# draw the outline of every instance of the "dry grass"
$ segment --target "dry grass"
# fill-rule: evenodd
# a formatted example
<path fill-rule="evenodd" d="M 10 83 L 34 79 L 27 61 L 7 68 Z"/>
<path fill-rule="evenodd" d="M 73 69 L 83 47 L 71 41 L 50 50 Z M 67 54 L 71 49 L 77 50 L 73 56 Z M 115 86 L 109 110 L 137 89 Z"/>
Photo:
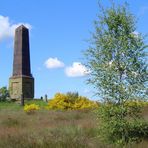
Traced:
<path fill-rule="evenodd" d="M 28 115 L 17 105 L 16 110 L 13 105 L 7 106 L 2 108 L 0 104 L 0 148 L 109 148 L 109 146 L 102 144 L 99 140 L 97 136 L 97 127 L 95 114 L 93 112 L 83 111 L 64 111 L 66 112 L 58 111 L 47 111 L 43 110 L 39 111 L 34 114 Z M 142 143 L 134 146 L 134 148 L 147 148 L 148 142 L 144 141 Z M 148 110 L 146 107 L 143 114 L 146 119 L 148 119 Z"/>

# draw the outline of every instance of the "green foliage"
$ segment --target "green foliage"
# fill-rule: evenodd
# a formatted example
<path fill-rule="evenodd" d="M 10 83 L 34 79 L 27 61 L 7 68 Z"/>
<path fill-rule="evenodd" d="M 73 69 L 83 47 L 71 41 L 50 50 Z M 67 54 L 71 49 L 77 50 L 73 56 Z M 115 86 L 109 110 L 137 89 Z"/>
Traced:
<path fill-rule="evenodd" d="M 114 104 L 102 104 L 97 112 L 99 124 L 99 131 L 100 139 L 104 140 L 108 143 L 119 145 L 121 146 L 131 144 L 134 142 L 140 142 L 144 139 L 148 139 L 148 124 L 147 122 L 140 119 L 141 114 L 139 114 L 139 104 L 135 104 L 131 106 L 125 104 L 125 106 L 122 106 Z"/>
<path fill-rule="evenodd" d="M 90 100 L 85 97 L 79 96 L 78 93 L 68 93 L 66 94 L 58 93 L 56 94 L 55 94 L 54 98 L 50 100 L 48 104 L 47 109 L 65 110 L 72 110 L 87 109 L 93 109 L 98 107 L 98 104 L 95 102 Z"/>
<path fill-rule="evenodd" d="M 8 101 L 7 100 L 9 96 L 9 92 L 6 87 L 2 87 L 1 89 L 0 87 L 0 102 L 4 101 Z"/>
<path fill-rule="evenodd" d="M 144 42 L 144 37 L 140 33 L 137 35 L 134 34 L 134 31 L 136 31 L 135 22 L 133 15 L 129 13 L 126 6 L 118 6 L 117 8 L 113 7 L 103 10 L 102 16 L 99 16 L 99 20 L 95 22 L 95 26 L 96 32 L 93 34 L 91 47 L 87 50 L 85 54 L 87 59 L 87 63 L 86 66 L 91 70 L 90 76 L 89 83 L 93 85 L 98 90 L 98 94 L 100 94 L 104 99 L 112 101 L 119 102 L 119 103 L 128 99 L 142 98 L 146 93 L 147 76 L 148 76 L 146 60 L 146 55 L 145 50 L 147 47 Z"/>
<path fill-rule="evenodd" d="M 97 21 L 95 21 L 95 32 L 92 37 L 90 48 L 85 52 L 85 56 L 87 60 L 86 65 L 90 71 L 90 78 L 88 82 L 94 86 L 97 90 L 97 94 L 101 96 L 105 105 L 99 108 L 98 112 L 101 126 L 100 130 L 100 134 L 103 140 L 122 146 L 126 145 L 129 143 L 137 141 L 142 137 L 145 137 L 142 131 L 145 127 L 145 124 L 138 127 L 138 122 L 144 122 L 140 117 L 141 105 L 136 104 L 132 105 L 128 104 L 130 101 L 137 100 L 141 100 L 148 97 L 146 92 L 147 90 L 148 75 L 146 57 L 146 50 L 147 46 L 144 41 L 145 38 L 139 33 L 135 35 L 136 29 L 136 22 L 134 16 L 128 11 L 127 5 L 117 6 L 114 4 L 109 8 L 103 8 L 100 4 L 100 14 Z M 138 131 L 142 132 L 141 135 L 137 134 Z M 137 139 L 134 136 L 138 137 Z"/>

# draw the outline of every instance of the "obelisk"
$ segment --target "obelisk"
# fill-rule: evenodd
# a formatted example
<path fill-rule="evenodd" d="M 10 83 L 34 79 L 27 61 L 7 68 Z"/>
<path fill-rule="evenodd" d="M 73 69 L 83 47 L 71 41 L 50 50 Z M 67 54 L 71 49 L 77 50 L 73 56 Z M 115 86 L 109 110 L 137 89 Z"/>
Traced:
<path fill-rule="evenodd" d="M 34 98 L 34 79 L 31 73 L 30 58 L 29 38 L 29 30 L 23 25 L 22 25 L 15 29 L 14 49 L 14 53 L 13 66 L 13 73 L 9 80 L 9 85 L 10 95 L 11 99 L 20 100 L 21 96 L 22 95 L 23 95 L 25 99 L 30 99 Z"/>

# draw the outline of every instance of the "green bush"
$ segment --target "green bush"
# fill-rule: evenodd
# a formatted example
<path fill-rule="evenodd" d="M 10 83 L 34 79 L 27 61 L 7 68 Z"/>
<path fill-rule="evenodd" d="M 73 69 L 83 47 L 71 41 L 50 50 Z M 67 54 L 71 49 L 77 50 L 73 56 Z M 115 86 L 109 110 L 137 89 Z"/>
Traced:
<path fill-rule="evenodd" d="M 126 145 L 131 144 L 135 142 L 140 142 L 145 139 L 148 139 L 148 122 L 144 121 L 143 119 L 137 116 L 139 114 L 135 113 L 136 114 L 134 115 L 134 111 L 139 110 L 139 105 L 130 106 L 124 105 L 123 106 L 115 104 L 106 104 L 108 103 L 100 105 L 100 106 L 97 112 L 98 119 L 99 123 L 99 134 L 101 139 L 106 142 L 111 144 L 115 144 L 121 147 Z M 135 119 L 133 119 L 134 116 L 135 116 Z"/>
<path fill-rule="evenodd" d="M 1 89 L 0 87 L 0 102 L 5 101 L 9 98 L 9 92 L 6 87 L 2 87 Z"/>

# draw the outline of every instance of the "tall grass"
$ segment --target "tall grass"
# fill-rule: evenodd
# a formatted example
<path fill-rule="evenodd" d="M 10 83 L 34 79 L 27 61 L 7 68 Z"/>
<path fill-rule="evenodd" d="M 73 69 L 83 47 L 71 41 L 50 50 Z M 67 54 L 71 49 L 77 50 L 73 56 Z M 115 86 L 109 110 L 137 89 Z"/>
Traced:
<path fill-rule="evenodd" d="M 100 142 L 97 133 L 98 133 L 96 117 L 94 113 L 90 111 L 51 111 L 41 110 L 33 114 L 29 115 L 25 114 L 22 107 L 17 104 L 11 103 L 10 104 L 4 103 L 0 103 L 0 117 L 0 148 L 111 148 L 111 146 L 106 145 Z M 133 148 L 147 148 L 148 142 L 144 141 L 140 144 L 134 145 Z M 147 109 L 143 113 L 146 119 L 148 115 Z"/>

